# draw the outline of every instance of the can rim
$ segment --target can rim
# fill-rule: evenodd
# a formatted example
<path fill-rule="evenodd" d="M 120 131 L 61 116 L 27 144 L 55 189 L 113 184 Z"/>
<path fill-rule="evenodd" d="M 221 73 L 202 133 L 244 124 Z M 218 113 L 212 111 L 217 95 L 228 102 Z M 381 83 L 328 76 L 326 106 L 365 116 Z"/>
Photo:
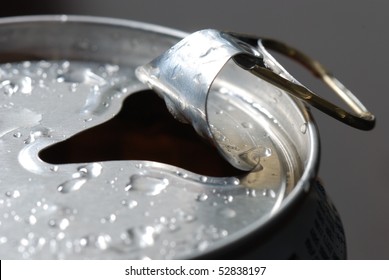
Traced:
<path fill-rule="evenodd" d="M 244 243 L 246 244 L 252 241 L 256 244 L 261 243 L 260 239 L 263 237 L 268 237 L 269 231 L 274 225 L 274 219 L 281 219 L 300 206 L 300 203 L 305 196 L 307 196 L 316 180 L 320 161 L 320 139 L 316 124 L 308 108 L 304 105 L 300 104 L 299 108 L 303 110 L 307 123 L 307 131 L 309 131 L 309 136 L 312 141 L 309 155 L 304 171 L 293 189 L 281 202 L 276 211 L 272 212 L 253 223 L 240 230 L 239 236 L 233 236 L 235 237 L 221 240 L 217 248 L 205 251 L 203 255 L 197 254 L 193 254 L 192 258 L 208 259 L 210 258 L 223 256 L 230 247 L 241 247 L 238 245 Z M 297 99 L 293 101 L 300 103 Z M 240 258 L 239 254 L 236 258 Z"/>
<path fill-rule="evenodd" d="M 210 248 L 204 252 L 188 255 L 188 258 L 200 258 L 204 255 L 208 255 L 220 250 L 226 246 L 228 247 L 254 235 L 258 238 L 258 234 L 262 235 L 265 226 L 269 224 L 270 220 L 279 217 L 283 215 L 292 208 L 296 206 L 297 202 L 308 193 L 311 187 L 313 180 L 315 180 L 318 172 L 320 159 L 320 142 L 319 133 L 317 126 L 309 109 L 300 101 L 288 96 L 296 105 L 296 109 L 299 109 L 306 121 L 307 129 L 307 133 L 309 134 L 310 146 L 308 150 L 308 156 L 301 176 L 291 192 L 283 199 L 277 211 L 272 212 L 241 230 L 239 236 L 232 236 L 220 241 L 217 247 Z M 33 15 L 29 16 L 20 16 L 1 18 L 0 25 L 9 24 L 15 24 L 37 22 L 61 22 L 65 23 L 69 22 L 82 23 L 104 24 L 106 25 L 128 27 L 146 31 L 158 33 L 174 37 L 180 39 L 188 35 L 188 33 L 171 28 L 149 23 L 124 19 L 84 15 Z"/>
<path fill-rule="evenodd" d="M 161 26 L 156 24 L 148 23 L 132 20 L 98 16 L 82 15 L 73 15 L 59 14 L 57 15 L 37 15 L 15 16 L 0 18 L 0 24 L 17 24 L 31 22 L 61 22 L 66 23 L 66 22 L 89 23 L 114 25 L 134 28 L 147 31 L 151 31 L 180 38 L 181 38 L 189 34 L 186 32 L 167 27 Z"/>

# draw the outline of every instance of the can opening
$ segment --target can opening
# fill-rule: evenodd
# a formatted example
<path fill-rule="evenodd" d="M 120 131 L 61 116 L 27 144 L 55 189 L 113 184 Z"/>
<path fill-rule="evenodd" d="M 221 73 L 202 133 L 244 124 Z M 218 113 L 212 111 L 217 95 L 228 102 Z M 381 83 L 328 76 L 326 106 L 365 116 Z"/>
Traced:
<path fill-rule="evenodd" d="M 176 121 L 166 108 L 164 102 L 153 91 L 149 90 L 130 95 L 123 103 L 121 111 L 113 118 L 107 122 L 82 132 L 64 141 L 49 147 L 39 153 L 40 158 L 48 163 L 57 164 L 77 163 L 114 160 L 147 160 L 161 162 L 181 167 L 190 171 L 209 176 L 235 176 L 242 172 L 230 165 L 220 156 L 216 149 L 198 135 L 191 126 Z"/>

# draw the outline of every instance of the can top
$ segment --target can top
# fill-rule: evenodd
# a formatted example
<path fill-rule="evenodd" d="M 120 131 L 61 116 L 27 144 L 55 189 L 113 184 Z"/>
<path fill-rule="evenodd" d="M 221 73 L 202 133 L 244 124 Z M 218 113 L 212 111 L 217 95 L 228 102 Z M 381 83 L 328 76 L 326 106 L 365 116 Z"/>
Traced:
<path fill-rule="evenodd" d="M 43 161 L 38 154 L 44 149 L 72 137 L 78 133 L 105 122 L 118 113 L 125 98 L 148 87 L 135 77 L 135 69 L 163 53 L 180 40 L 182 33 L 141 23 L 81 17 L 31 17 L 0 21 L 0 38 L 7 38 L 8 43 L 1 46 L 0 56 L 3 60 L 0 66 L 0 154 L 0 208 L 3 214 L 0 218 L 0 257 L 5 258 L 98 258 L 103 259 L 158 258 L 193 258 L 240 241 L 252 233 L 261 234 L 265 225 L 281 213 L 309 188 L 310 181 L 316 174 L 318 162 L 318 141 L 316 129 L 304 105 L 279 88 L 244 71 L 232 61 L 225 59 L 223 68 L 211 82 L 208 104 L 209 118 L 216 127 L 207 126 L 212 136 L 223 149 L 254 165 L 244 169 L 248 170 L 244 175 L 233 177 L 212 177 L 194 173 L 175 166 L 149 161 L 112 161 L 54 165 Z M 218 121 L 229 122 L 236 130 L 217 128 Z M 237 147 L 236 134 L 247 143 L 256 146 Z M 268 58 L 267 63 L 289 75 L 276 61 Z M 200 124 L 198 130 L 208 133 Z M 169 103 L 174 107 L 181 103 Z M 47 40 L 55 36 L 56 41 Z"/>

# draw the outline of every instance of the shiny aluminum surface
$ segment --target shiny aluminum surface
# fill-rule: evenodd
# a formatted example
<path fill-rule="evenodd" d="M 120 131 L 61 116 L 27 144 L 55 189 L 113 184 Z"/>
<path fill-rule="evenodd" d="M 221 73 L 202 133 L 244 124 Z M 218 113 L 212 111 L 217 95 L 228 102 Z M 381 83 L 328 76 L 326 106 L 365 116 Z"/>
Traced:
<path fill-rule="evenodd" d="M 211 177 L 193 173 L 178 167 L 150 161 L 115 161 L 54 165 L 40 160 L 39 151 L 71 137 L 82 131 L 105 122 L 117 114 L 124 99 L 132 94 L 148 88 L 134 76 L 136 68 L 147 63 L 171 47 L 186 34 L 141 23 L 81 17 L 61 17 L 19 18 L 1 21 L 0 34 L 9 43 L 1 45 L 0 86 L 0 212 L 0 258 L 118 259 L 177 258 L 192 258 L 235 243 L 249 234 L 262 231 L 262 227 L 282 213 L 309 189 L 310 181 L 316 174 L 318 159 L 318 141 L 315 128 L 305 108 L 282 91 L 242 71 L 233 63 L 228 63 L 215 81 L 215 100 L 210 103 L 216 115 L 233 116 L 240 131 L 248 130 L 247 134 L 261 144 L 259 155 L 261 168 L 255 169 L 239 177 Z M 222 130 L 220 137 L 227 137 Z"/>
<path fill-rule="evenodd" d="M 137 68 L 136 74 L 142 82 L 147 83 L 152 89 L 156 90 L 165 101 L 169 110 L 178 120 L 191 124 L 199 134 L 206 138 L 219 148 L 219 150 L 226 160 L 239 169 L 246 170 L 261 169 L 260 159 L 271 153 L 270 144 L 264 144 L 265 140 L 256 138 L 262 131 L 266 133 L 267 124 L 258 120 L 253 120 L 253 113 L 244 108 L 254 104 L 253 99 L 278 92 L 282 94 L 281 89 L 276 86 L 272 87 L 261 79 L 252 82 L 258 84 L 259 90 L 251 90 L 249 94 L 241 93 L 230 85 L 225 85 L 226 81 L 235 80 L 246 75 L 238 69 L 234 69 L 230 76 L 214 82 L 223 71 L 223 67 L 231 60 L 242 58 L 256 60 L 267 70 L 293 83 L 300 85 L 266 50 L 262 45 L 252 46 L 229 34 L 215 30 L 209 29 L 196 32 L 186 37 L 166 52 L 146 65 Z M 266 108 L 256 108 L 271 119 L 273 118 Z M 231 104 L 241 110 L 230 110 Z M 231 62 L 227 68 L 233 68 Z"/>

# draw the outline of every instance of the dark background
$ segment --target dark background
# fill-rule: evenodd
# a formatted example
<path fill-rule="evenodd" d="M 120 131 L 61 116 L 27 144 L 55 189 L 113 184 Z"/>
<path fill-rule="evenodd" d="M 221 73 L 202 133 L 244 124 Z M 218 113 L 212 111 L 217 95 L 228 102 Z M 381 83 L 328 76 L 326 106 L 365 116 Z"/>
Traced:
<path fill-rule="evenodd" d="M 389 224 L 388 220 L 389 208 L 389 148 L 388 113 L 389 99 L 388 88 L 389 16 L 389 2 L 383 0 L 357 1 L 337 1 L 333 0 L 319 1 L 306 0 L 290 1 L 226 1 L 181 1 L 177 0 L 159 1 L 144 0 L 140 1 L 108 0 L 46 1 L 11 1 L 0 9 L 0 16 L 36 14 L 68 14 L 93 15 L 129 19 L 162 25 L 189 32 L 209 28 L 256 34 L 262 36 L 276 38 L 298 48 L 322 62 L 343 82 L 348 86 L 377 117 L 377 126 L 372 132 L 362 132 L 346 126 L 313 109 L 321 136 L 322 152 L 320 175 L 329 194 L 338 208 L 345 227 L 348 249 L 348 258 L 353 259 L 389 259 Z M 302 79 L 303 83 L 312 84 L 321 90 L 320 86 L 310 80 Z M 309 76 L 303 72 L 295 76 Z"/>

